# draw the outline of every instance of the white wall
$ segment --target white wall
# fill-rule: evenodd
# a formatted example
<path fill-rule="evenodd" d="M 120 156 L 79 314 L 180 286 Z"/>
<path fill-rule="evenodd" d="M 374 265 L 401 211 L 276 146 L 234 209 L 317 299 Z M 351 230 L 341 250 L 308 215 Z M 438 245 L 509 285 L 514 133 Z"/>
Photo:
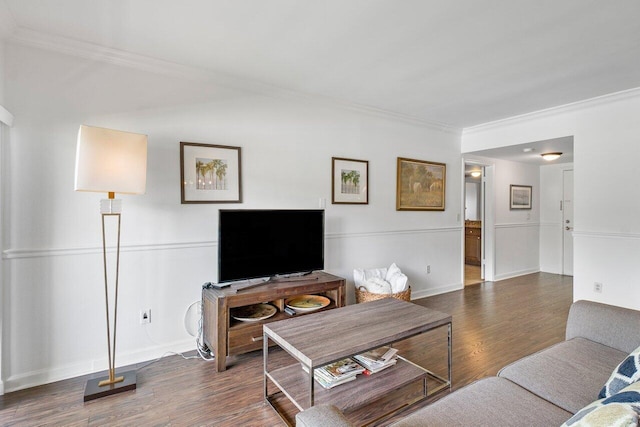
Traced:
<path fill-rule="evenodd" d="M 495 262 L 495 279 L 499 280 L 539 271 L 539 223 L 540 203 L 539 170 L 537 166 L 502 160 L 495 160 L 495 224 L 496 257 Z M 532 210 L 510 210 L 510 188 L 511 184 L 518 185 L 532 185 Z"/>
<path fill-rule="evenodd" d="M 460 133 L 299 98 L 268 95 L 92 61 L 9 43 L 6 48 L 6 104 L 16 118 L 11 133 L 7 189 L 3 197 L 10 218 L 2 233 L 8 233 L 2 261 L 6 271 L 2 371 L 8 391 L 106 368 L 100 245 L 99 194 L 73 192 L 73 181 L 76 135 L 80 123 L 149 134 L 147 194 L 123 197 L 124 201 L 117 365 L 157 358 L 166 350 L 182 351 L 194 348 L 193 340 L 184 331 L 183 318 L 188 305 L 199 299 L 202 283 L 216 278 L 216 237 L 218 208 L 318 208 L 319 199 L 326 199 L 326 270 L 351 279 L 352 268 L 385 266 L 395 261 L 409 275 L 415 297 L 461 288 L 461 180 Z M 180 141 L 242 146 L 243 203 L 236 205 L 180 205 L 179 146 Z M 396 157 L 426 159 L 447 164 L 446 212 L 395 212 Z M 367 206 L 331 205 L 331 156 L 369 160 L 370 202 Z M 138 324 L 139 308 L 153 308 L 152 324 L 143 327 Z M 431 264 L 431 275 L 427 275 L 425 265 Z"/>
<path fill-rule="evenodd" d="M 640 150 L 639 138 L 640 132 L 640 90 L 633 90 L 572 105 L 465 130 L 462 140 L 462 151 L 464 152 L 574 135 L 574 300 L 587 299 L 631 308 L 640 309 L 640 287 L 634 283 L 640 272 L 640 222 L 636 219 L 640 208 L 640 198 L 636 197 L 637 191 L 629 184 L 636 181 L 635 176 Z M 603 282 L 603 293 L 597 293 L 593 291 L 593 282 Z"/>

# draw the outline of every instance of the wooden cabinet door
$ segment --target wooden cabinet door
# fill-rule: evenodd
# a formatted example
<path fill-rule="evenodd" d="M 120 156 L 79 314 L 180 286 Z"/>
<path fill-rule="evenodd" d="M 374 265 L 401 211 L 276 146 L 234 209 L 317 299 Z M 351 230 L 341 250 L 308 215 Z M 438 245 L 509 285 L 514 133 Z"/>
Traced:
<path fill-rule="evenodd" d="M 480 265 L 481 259 L 481 238 L 479 230 L 472 229 L 465 232 L 465 263 L 475 265 Z"/>

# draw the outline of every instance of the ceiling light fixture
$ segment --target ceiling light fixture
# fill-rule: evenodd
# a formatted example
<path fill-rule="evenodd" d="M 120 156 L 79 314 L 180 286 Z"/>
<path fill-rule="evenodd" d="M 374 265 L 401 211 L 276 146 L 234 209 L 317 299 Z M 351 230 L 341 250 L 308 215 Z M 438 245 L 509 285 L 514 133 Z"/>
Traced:
<path fill-rule="evenodd" d="M 564 153 L 560 152 L 548 152 L 550 153 L 545 153 L 541 155 L 545 161 L 552 161 L 557 159 Z"/>
<path fill-rule="evenodd" d="M 475 178 L 477 178 L 481 176 L 481 171 L 473 171 L 469 173 L 471 174 L 470 175 Z"/>

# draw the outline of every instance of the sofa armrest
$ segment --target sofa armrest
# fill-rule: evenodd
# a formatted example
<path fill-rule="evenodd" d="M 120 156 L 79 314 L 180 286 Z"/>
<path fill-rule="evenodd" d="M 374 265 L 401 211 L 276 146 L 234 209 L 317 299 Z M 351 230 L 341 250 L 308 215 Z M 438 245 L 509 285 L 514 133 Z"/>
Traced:
<path fill-rule="evenodd" d="M 576 337 L 580 337 L 629 353 L 640 346 L 640 311 L 589 301 L 580 300 L 573 303 L 569 313 L 566 330 L 566 339 L 568 340 Z"/>
<path fill-rule="evenodd" d="M 339 409 L 332 405 L 320 405 L 318 406 L 314 406 L 301 412 L 296 415 L 296 427 L 353 427 L 353 425 L 347 420 Z"/>

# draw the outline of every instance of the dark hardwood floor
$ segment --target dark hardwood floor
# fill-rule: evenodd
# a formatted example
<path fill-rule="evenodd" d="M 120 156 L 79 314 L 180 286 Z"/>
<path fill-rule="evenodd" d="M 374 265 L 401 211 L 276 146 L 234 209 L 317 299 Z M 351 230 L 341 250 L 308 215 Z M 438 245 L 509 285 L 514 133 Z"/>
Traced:
<path fill-rule="evenodd" d="M 224 372 L 216 373 L 212 364 L 198 359 L 184 360 L 178 356 L 168 357 L 138 370 L 138 390 L 83 403 L 84 387 L 87 377 L 81 377 L 10 393 L 0 396 L 0 426 L 40 426 L 44 425 L 67 426 L 160 426 L 164 425 L 181 426 L 201 425 L 220 426 L 278 426 L 283 424 L 271 408 L 263 403 L 262 388 L 262 352 L 254 352 L 231 359 L 231 366 Z M 566 319 L 572 299 L 572 277 L 539 273 L 511 279 L 468 286 L 463 290 L 413 301 L 420 305 L 453 314 L 453 389 L 459 388 L 479 378 L 496 374 L 500 368 L 513 361 L 564 339 Z M 403 344 L 404 354 L 430 364 L 436 373 L 446 372 L 446 332 L 443 328 L 417 341 Z M 277 352 L 275 358 L 286 356 Z"/>

